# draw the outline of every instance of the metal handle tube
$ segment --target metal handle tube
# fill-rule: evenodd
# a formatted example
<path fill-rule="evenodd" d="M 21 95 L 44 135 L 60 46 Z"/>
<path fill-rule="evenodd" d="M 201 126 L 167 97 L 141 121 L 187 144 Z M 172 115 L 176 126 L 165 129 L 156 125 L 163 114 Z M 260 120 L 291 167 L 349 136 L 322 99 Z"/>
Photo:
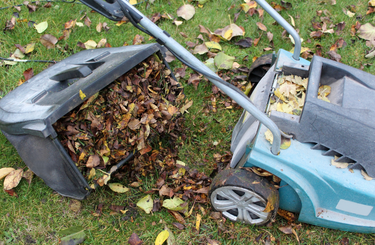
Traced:
<path fill-rule="evenodd" d="M 126 7 L 126 9 L 130 9 L 135 12 L 142 17 L 139 22 L 143 27 L 155 37 L 161 41 L 165 46 L 172 50 L 178 55 L 182 58 L 189 63 L 199 67 L 204 71 L 220 79 L 220 77 L 212 71 L 193 55 L 172 38 L 171 39 L 170 35 L 161 29 L 134 7 L 125 0 L 117 0 L 122 2 Z M 274 139 L 271 149 L 271 152 L 275 155 L 279 153 L 281 142 L 281 136 L 280 131 L 276 124 L 264 113 L 258 109 L 249 101 L 245 98 L 240 95 L 237 91 L 228 87 L 213 79 L 207 78 L 231 98 L 237 102 L 238 104 L 252 115 L 268 128 L 269 128 L 273 135 Z"/>
<path fill-rule="evenodd" d="M 274 9 L 264 0 L 254 0 L 269 14 L 294 38 L 295 46 L 294 52 L 292 57 L 296 60 L 299 60 L 299 57 L 301 49 L 301 40 L 297 32 L 281 15 Z"/>

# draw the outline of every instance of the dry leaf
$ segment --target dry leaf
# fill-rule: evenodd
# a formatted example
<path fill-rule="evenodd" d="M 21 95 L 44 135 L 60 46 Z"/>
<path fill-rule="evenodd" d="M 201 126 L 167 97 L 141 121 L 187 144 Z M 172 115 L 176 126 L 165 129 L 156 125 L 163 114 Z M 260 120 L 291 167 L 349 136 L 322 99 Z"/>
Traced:
<path fill-rule="evenodd" d="M 5 178 L 4 183 L 4 190 L 10 190 L 18 186 L 19 183 L 22 177 L 23 173 L 23 169 L 17 169 L 19 170 L 14 170 L 8 174 Z"/>
<path fill-rule="evenodd" d="M 9 168 L 1 168 L 0 171 L 0 180 L 7 176 L 7 175 L 16 169 L 12 168 L 8 167 Z"/>
<path fill-rule="evenodd" d="M 267 32 L 265 31 L 267 31 L 267 27 L 263 24 L 261 22 L 257 22 L 256 24 L 260 30 Z"/>
<path fill-rule="evenodd" d="M 55 48 L 55 45 L 58 41 L 58 39 L 52 35 L 50 34 L 43 34 L 45 35 L 41 36 L 40 41 L 47 49 Z"/>
<path fill-rule="evenodd" d="M 186 4 L 182 6 L 177 10 L 177 15 L 182 18 L 186 20 L 190 20 L 194 15 L 195 14 L 195 10 L 194 6 L 193 6 L 189 4 Z"/>

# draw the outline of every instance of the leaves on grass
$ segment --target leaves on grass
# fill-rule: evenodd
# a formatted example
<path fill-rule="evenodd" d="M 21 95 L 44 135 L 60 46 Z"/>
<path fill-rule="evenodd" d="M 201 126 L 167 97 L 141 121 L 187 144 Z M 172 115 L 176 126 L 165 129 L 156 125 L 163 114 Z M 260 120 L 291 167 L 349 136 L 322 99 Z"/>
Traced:
<path fill-rule="evenodd" d="M 16 169 L 18 170 L 14 170 L 7 175 L 4 180 L 4 190 L 10 190 L 18 186 L 19 183 L 22 177 L 23 173 L 23 169 Z"/>
<path fill-rule="evenodd" d="M 148 195 L 144 197 L 137 202 L 137 206 L 143 210 L 148 214 L 150 213 L 153 208 L 153 201 L 150 195 Z"/>
<path fill-rule="evenodd" d="M 220 33 L 220 29 L 216 31 L 215 32 L 215 33 L 219 33 L 224 39 L 229 41 L 230 40 L 234 37 L 239 36 L 244 36 L 245 32 L 244 29 L 233 23 L 231 23 L 231 24 L 223 28 Z"/>
<path fill-rule="evenodd" d="M 257 22 L 256 24 L 260 30 L 267 32 L 265 31 L 267 31 L 267 27 L 262 23 L 261 22 Z"/>
<path fill-rule="evenodd" d="M 186 20 L 190 20 L 195 14 L 195 10 L 194 6 L 193 6 L 189 4 L 186 4 L 182 6 L 177 10 L 177 15 L 182 18 Z"/>

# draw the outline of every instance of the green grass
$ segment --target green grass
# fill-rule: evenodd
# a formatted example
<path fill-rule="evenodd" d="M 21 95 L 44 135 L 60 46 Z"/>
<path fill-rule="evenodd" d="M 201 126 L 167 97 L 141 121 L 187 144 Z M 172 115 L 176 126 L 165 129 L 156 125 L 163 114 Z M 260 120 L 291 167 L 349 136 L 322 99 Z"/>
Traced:
<path fill-rule="evenodd" d="M 120 195 L 112 192 L 106 187 L 93 192 L 82 204 L 81 212 L 75 213 L 69 209 L 70 198 L 62 197 L 46 186 L 42 180 L 35 177 L 30 186 L 23 179 L 15 191 L 19 194 L 18 198 L 12 197 L 4 192 L 0 192 L 0 241 L 13 244 L 58 244 L 58 231 L 77 225 L 84 226 L 87 236 L 85 244 L 126 244 L 128 239 L 133 232 L 137 233 L 145 244 L 153 244 L 158 234 L 167 225 L 173 232 L 178 244 L 207 244 L 207 238 L 218 240 L 223 244 L 250 244 L 259 240 L 262 244 L 268 235 L 274 237 L 273 243 L 288 244 L 298 244 L 293 235 L 286 235 L 279 231 L 277 227 L 287 225 L 286 221 L 279 217 L 272 227 L 254 227 L 229 222 L 221 223 L 210 218 L 211 207 L 201 206 L 205 209 L 199 234 L 194 228 L 196 214 L 201 212 L 196 205 L 192 216 L 186 219 L 186 230 L 180 231 L 171 224 L 177 221 L 165 210 L 148 215 L 135 207 L 135 203 L 145 195 L 137 188 L 131 188 L 130 193 Z M 88 8 L 80 4 L 70 4 L 58 2 L 48 9 L 40 7 L 36 12 L 30 13 L 23 6 L 19 18 L 37 22 L 48 21 L 49 27 L 46 32 L 57 37 L 61 36 L 66 22 L 72 19 L 80 19 L 85 13 L 92 20 L 91 27 L 74 28 L 68 40 L 58 41 L 59 47 L 68 47 L 64 53 L 57 48 L 48 50 L 38 41 L 41 35 L 32 28 L 28 27 L 27 22 L 18 22 L 13 31 L 0 32 L 0 56 L 7 57 L 15 50 L 14 44 L 26 45 L 31 42 L 36 42 L 35 50 L 26 58 L 44 60 L 61 60 L 82 50 L 77 46 L 77 42 L 85 42 L 90 39 L 97 42 L 104 37 L 114 47 L 121 46 L 125 43 L 131 45 L 135 34 L 142 34 L 145 38 L 145 43 L 155 42 L 127 23 L 117 28 L 115 23 L 96 13 L 91 13 Z M 223 96 L 217 99 L 217 113 L 212 112 L 211 91 L 211 84 L 201 80 L 197 90 L 182 79 L 187 97 L 195 102 L 186 115 L 186 138 L 179 150 L 179 157 L 191 167 L 205 171 L 208 176 L 215 167 L 214 153 L 226 154 L 230 147 L 231 132 L 241 112 L 240 108 L 226 109 L 222 102 L 228 99 Z M 326 58 L 330 47 L 341 36 L 349 45 L 337 51 L 342 57 L 341 62 L 357 68 L 362 68 L 367 72 L 375 74 L 375 69 L 364 56 L 370 49 L 365 45 L 365 41 L 350 35 L 349 29 L 357 20 L 343 14 L 342 9 L 353 3 L 348 0 L 339 1 L 333 6 L 327 1 L 307 1 L 291 0 L 293 8 L 279 13 L 289 21 L 288 13 L 293 17 L 301 36 L 305 40 L 302 47 L 309 47 L 314 54 L 319 43 L 323 48 L 322 53 Z M 281 48 L 290 50 L 293 46 L 289 38 L 282 37 L 282 27 L 274 25 L 274 21 L 266 12 L 263 18 L 246 16 L 242 11 L 236 23 L 244 27 L 246 32 L 245 36 L 254 39 L 262 35 L 261 40 L 257 46 L 243 49 L 233 44 L 241 38 L 237 37 L 230 42 L 221 42 L 224 53 L 236 57 L 236 62 L 249 67 L 254 56 L 258 57 Z M 196 7 L 196 14 L 194 18 L 177 27 L 168 20 L 163 19 L 159 22 L 159 26 L 169 32 L 174 39 L 186 47 L 185 41 L 198 42 L 199 23 L 212 31 L 230 24 L 229 14 L 233 22 L 233 14 L 239 11 L 240 0 L 211 0 L 201 8 Z M 339 244 L 342 239 L 347 238 L 351 244 L 374 244 L 375 236 L 370 234 L 359 234 L 328 229 L 304 224 L 296 230 L 302 244 Z M 48 64 L 32 63 L 20 63 L 13 66 L 0 66 L 0 99 L 16 87 L 25 70 L 32 67 L 35 74 L 48 67 Z M 321 18 L 316 15 L 318 10 L 329 10 L 332 25 L 345 20 L 346 26 L 342 34 L 326 34 L 319 40 L 311 39 L 309 35 L 312 30 L 311 20 Z M 158 12 L 162 14 L 166 12 L 176 17 L 176 9 L 182 5 L 184 1 L 168 0 L 156 0 L 154 4 L 142 3 L 137 7 L 149 17 Z M 0 133 L 0 167 L 8 167 L 25 168 L 24 164 L 11 144 Z M 372 23 L 375 15 L 366 16 L 367 1 L 361 1 L 356 4 L 356 15 L 363 17 L 358 20 L 361 24 Z M 272 51 L 263 52 L 264 48 L 271 47 L 265 34 L 256 27 L 256 22 L 262 22 L 274 35 Z M 14 9 L 0 10 L 0 27 L 5 28 L 5 22 L 11 18 Z M 151 190 L 156 182 L 155 177 L 150 176 L 144 178 L 141 187 L 144 191 Z M 112 214 L 109 208 L 111 204 L 127 206 L 128 214 Z M 110 28 L 108 32 L 99 33 L 94 29 L 99 22 L 107 22 Z M 103 215 L 98 218 L 92 214 L 100 203 L 104 204 Z M 1 5 L 6 7 L 22 1 L 3 1 Z M 173 68 L 181 67 L 181 63 L 175 61 L 171 63 Z M 206 55 L 197 56 L 202 60 L 208 59 Z M 181 37 L 180 32 L 184 32 L 189 38 Z M 208 36 L 203 35 L 207 42 Z M 129 214 L 133 216 L 132 221 Z"/>

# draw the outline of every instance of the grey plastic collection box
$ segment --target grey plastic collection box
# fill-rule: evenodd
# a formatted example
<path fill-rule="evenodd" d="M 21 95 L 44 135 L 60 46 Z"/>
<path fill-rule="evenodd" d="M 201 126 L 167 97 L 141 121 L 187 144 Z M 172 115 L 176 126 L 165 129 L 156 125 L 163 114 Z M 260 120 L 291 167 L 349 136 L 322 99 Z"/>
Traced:
<path fill-rule="evenodd" d="M 0 128 L 3 133 L 16 149 L 26 165 L 50 187 L 61 195 L 83 200 L 90 192 L 90 187 L 60 142 L 52 125 L 59 119 L 83 102 L 79 94 L 80 90 L 85 94 L 87 99 L 105 87 L 144 60 L 155 53 L 164 61 L 164 52 L 159 44 L 143 45 L 87 50 L 75 54 L 43 71 L 12 91 L 0 100 Z"/>

